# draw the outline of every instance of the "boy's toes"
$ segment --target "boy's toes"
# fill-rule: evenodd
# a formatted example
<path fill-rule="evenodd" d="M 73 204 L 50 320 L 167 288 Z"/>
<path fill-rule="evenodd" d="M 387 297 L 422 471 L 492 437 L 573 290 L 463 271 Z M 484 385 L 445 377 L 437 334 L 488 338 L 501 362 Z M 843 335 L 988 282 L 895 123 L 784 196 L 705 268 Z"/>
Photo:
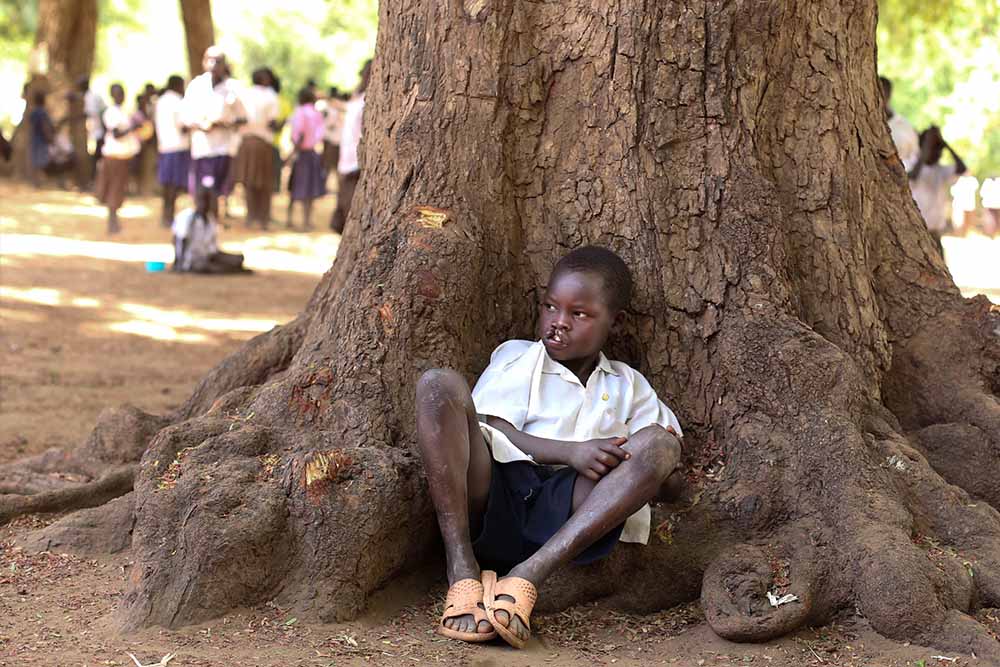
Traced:
<path fill-rule="evenodd" d="M 509 627 L 509 617 L 508 613 L 504 610 L 496 610 L 494 614 L 496 619 L 499 624 L 505 627 Z"/>
<path fill-rule="evenodd" d="M 492 625 L 486 620 L 479 621 L 477 628 L 477 632 L 483 634 L 491 633 L 494 629 Z"/>

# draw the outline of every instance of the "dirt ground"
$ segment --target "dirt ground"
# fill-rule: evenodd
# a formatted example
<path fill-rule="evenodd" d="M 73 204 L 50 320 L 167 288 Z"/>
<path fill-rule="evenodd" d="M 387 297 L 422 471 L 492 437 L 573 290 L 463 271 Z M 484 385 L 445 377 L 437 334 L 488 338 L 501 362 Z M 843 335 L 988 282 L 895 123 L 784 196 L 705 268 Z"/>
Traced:
<path fill-rule="evenodd" d="M 336 253 L 339 236 L 324 232 L 248 231 L 237 221 L 220 234 L 228 250 L 244 252 L 255 275 L 223 277 L 190 276 L 146 271 L 146 261 L 170 261 L 169 233 L 158 225 L 159 203 L 149 198 L 130 199 L 122 213 L 125 232 L 111 240 L 104 235 L 104 211 L 87 195 L 0 183 L 0 462 L 53 447 L 70 447 L 86 436 L 102 408 L 127 402 L 159 414 L 180 403 L 208 369 L 243 341 L 295 316 Z M 649 616 L 629 616 L 591 606 L 534 620 L 537 636 L 523 653 L 498 645 L 476 647 L 441 639 L 432 633 L 443 586 L 427 569 L 416 572 L 379 594 L 367 616 L 352 623 L 318 625 L 301 622 L 271 603 L 205 624 L 176 631 L 153 629 L 121 637 L 109 621 L 132 563 L 128 553 L 97 559 L 19 551 L 15 539 L 54 518 L 28 517 L 0 529 L 0 666 L 44 665 L 48 667 L 134 665 L 129 653 L 148 666 L 173 653 L 171 667 L 205 666 L 276 667 L 368 664 L 571 665 L 663 665 L 721 667 L 744 665 L 791 667 L 822 665 L 884 667 L 986 664 L 970 658 L 886 640 L 854 617 L 757 646 L 723 642 L 708 629 L 696 603 Z M 983 292 L 1000 304 L 1000 239 L 945 238 L 946 255 L 957 280 L 967 294 Z M 330 197 L 318 206 L 316 221 L 322 230 L 333 203 Z M 275 210 L 283 220 L 285 200 L 277 200 Z"/>

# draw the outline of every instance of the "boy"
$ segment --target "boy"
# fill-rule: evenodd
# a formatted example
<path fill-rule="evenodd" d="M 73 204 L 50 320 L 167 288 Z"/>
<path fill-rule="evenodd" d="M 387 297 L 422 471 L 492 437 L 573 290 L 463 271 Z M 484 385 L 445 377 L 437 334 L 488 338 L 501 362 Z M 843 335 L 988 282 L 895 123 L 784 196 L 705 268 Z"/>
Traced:
<path fill-rule="evenodd" d="M 449 589 L 438 633 L 471 642 L 487 641 L 499 634 L 510 644 L 521 649 L 530 636 L 530 616 L 540 584 L 558 567 L 568 562 L 589 563 L 607 556 L 618 541 L 648 542 L 651 500 L 680 459 L 679 423 L 642 376 L 624 363 L 609 361 L 601 351 L 612 328 L 621 323 L 631 295 L 632 276 L 621 258 L 605 248 L 583 247 L 568 254 L 555 265 L 540 306 L 537 342 L 511 340 L 498 347 L 472 393 L 460 375 L 450 370 L 430 370 L 421 377 L 416 392 L 418 442 L 445 546 Z M 495 571 L 479 569 L 481 563 L 509 573 L 497 581 Z"/>

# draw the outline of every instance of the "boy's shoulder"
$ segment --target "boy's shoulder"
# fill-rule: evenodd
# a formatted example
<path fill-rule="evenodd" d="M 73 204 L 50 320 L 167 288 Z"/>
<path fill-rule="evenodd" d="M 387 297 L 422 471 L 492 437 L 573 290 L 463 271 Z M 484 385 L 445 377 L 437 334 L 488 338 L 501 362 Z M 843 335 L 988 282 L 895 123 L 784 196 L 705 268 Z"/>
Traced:
<path fill-rule="evenodd" d="M 502 343 L 495 349 L 491 355 L 490 364 L 507 364 L 515 361 L 519 359 L 536 345 L 541 344 L 536 341 L 513 339 Z"/>

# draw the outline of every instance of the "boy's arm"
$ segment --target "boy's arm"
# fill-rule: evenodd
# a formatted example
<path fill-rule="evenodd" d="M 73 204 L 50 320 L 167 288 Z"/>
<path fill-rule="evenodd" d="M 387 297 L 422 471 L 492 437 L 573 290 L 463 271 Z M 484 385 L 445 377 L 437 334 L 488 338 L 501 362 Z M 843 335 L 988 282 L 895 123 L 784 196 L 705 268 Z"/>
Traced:
<path fill-rule="evenodd" d="M 567 465 L 573 467 L 582 475 L 596 482 L 611 469 L 631 457 L 622 447 L 628 441 L 625 437 L 596 439 L 581 442 L 556 440 L 534 436 L 521 432 L 505 420 L 494 416 L 487 416 L 486 423 L 500 431 L 519 449 L 529 455 L 538 463 Z"/>

